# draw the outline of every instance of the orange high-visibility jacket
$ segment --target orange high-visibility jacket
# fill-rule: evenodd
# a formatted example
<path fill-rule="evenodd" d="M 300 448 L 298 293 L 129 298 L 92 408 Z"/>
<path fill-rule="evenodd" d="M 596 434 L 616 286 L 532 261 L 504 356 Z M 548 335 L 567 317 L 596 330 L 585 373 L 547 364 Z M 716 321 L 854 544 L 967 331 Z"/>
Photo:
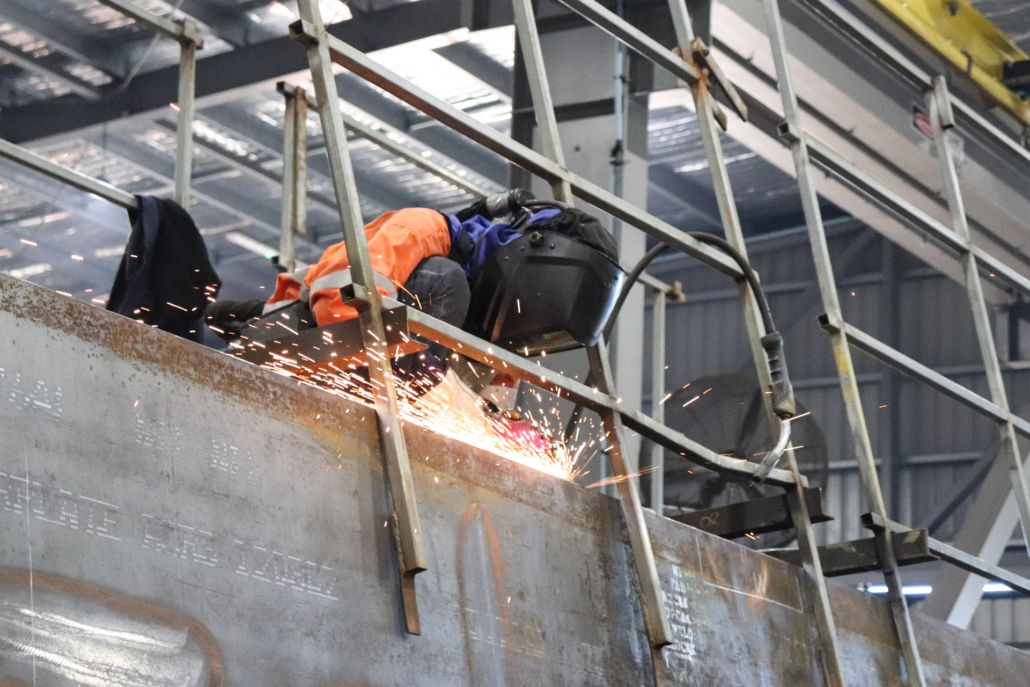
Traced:
<path fill-rule="evenodd" d="M 447 219 L 437 211 L 424 208 L 408 208 L 386 213 L 369 223 L 365 228 L 376 284 L 381 294 L 396 298 L 397 287 L 403 286 L 416 266 L 425 258 L 437 255 L 447 256 L 450 251 L 450 234 Z M 278 277 L 275 292 L 264 308 L 265 314 L 299 300 L 309 300 L 318 327 L 356 317 L 358 313 L 354 308 L 343 304 L 340 289 L 352 284 L 345 244 L 341 242 L 330 247 L 325 251 L 317 264 Z"/>

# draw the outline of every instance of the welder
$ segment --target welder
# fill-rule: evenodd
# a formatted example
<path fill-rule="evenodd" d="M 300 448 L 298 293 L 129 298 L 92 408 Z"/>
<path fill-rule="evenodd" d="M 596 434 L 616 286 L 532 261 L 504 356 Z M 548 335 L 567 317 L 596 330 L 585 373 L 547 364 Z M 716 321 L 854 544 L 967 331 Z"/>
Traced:
<path fill-rule="evenodd" d="M 528 355 L 594 344 L 614 304 L 624 275 L 616 260 L 616 243 L 595 217 L 552 201 L 534 200 L 528 192 L 518 189 L 487 197 L 452 215 L 425 208 L 408 208 L 385 213 L 365 226 L 374 278 L 380 293 L 457 327 Z M 347 302 L 354 294 L 346 247 L 342 242 L 329 247 L 316 264 L 279 275 L 273 296 L 265 303 L 220 302 L 207 308 L 207 320 L 230 339 L 255 318 L 266 320 L 289 312 L 295 328 L 317 328 L 357 317 L 357 310 Z M 519 386 L 514 379 L 463 359 L 454 371 L 498 413 L 513 413 Z M 450 361 L 460 359 L 442 346 L 430 343 L 428 349 L 393 361 L 394 370 L 417 391 L 426 391 L 443 379 Z"/>

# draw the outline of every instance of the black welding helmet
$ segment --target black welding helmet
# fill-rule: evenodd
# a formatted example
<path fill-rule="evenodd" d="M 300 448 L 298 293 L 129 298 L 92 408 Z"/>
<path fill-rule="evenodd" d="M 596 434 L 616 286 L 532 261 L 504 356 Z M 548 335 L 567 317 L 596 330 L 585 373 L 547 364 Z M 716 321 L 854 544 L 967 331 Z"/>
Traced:
<path fill-rule="evenodd" d="M 503 347 L 529 355 L 565 350 L 597 344 L 626 276 L 618 262 L 614 240 L 595 218 L 577 209 L 566 208 L 553 216 L 527 223 L 528 215 L 513 218 L 513 224 L 523 233 L 520 237 L 500 247 L 482 263 L 472 278 L 471 291 L 472 297 L 464 329 Z"/>

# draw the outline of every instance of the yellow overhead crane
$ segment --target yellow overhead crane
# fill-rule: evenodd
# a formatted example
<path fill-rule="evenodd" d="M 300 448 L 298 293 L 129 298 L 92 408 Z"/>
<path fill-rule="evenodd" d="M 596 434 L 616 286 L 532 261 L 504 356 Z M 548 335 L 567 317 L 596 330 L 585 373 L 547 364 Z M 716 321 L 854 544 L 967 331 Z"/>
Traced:
<path fill-rule="evenodd" d="M 977 10 L 969 0 L 873 0 L 874 4 L 886 11 L 922 40 L 965 72 L 1004 108 L 1030 127 L 1030 57 L 1016 45 L 1014 41 Z"/>

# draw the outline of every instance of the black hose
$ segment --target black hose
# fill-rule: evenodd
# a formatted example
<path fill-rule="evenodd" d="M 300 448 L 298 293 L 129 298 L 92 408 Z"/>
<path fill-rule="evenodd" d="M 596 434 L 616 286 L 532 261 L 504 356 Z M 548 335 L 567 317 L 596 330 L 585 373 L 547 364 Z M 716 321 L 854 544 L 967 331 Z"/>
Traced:
<path fill-rule="evenodd" d="M 767 333 L 762 342 L 769 360 L 773 381 L 773 407 L 781 417 L 793 416 L 795 410 L 793 391 L 787 373 L 785 361 L 782 357 L 782 337 L 776 329 L 766 295 L 753 268 L 744 256 L 726 240 L 716 235 L 704 232 L 688 232 L 689 236 L 700 242 L 716 247 L 733 259 L 739 266 L 755 299 Z M 671 247 L 660 242 L 645 253 L 628 274 L 603 330 L 604 339 L 608 341 L 617 318 L 632 288 L 644 271 L 658 255 Z M 574 409 L 565 432 L 566 443 L 569 439 L 582 413 L 582 406 L 577 405 Z"/>
<path fill-rule="evenodd" d="M 660 242 L 644 255 L 627 275 L 617 300 L 606 322 L 603 332 L 604 340 L 609 339 L 617 317 L 633 286 L 643 272 L 657 256 L 670 247 L 666 244 Z"/>
<path fill-rule="evenodd" d="M 700 242 L 715 246 L 731 257 L 738 264 L 756 299 L 766 331 L 770 333 L 776 331 L 766 296 L 751 265 L 731 244 L 721 237 L 705 232 L 689 232 L 688 235 Z M 632 288 L 643 272 L 655 258 L 671 246 L 664 243 L 658 243 L 643 256 L 627 275 L 615 305 L 605 325 L 603 332 L 606 340 L 610 337 L 617 317 Z"/>
<path fill-rule="evenodd" d="M 770 387 L 772 408 L 776 415 L 782 419 L 793 417 L 796 412 L 796 402 L 783 351 L 783 338 L 780 332 L 776 329 L 766 295 L 759 282 L 757 274 L 741 253 L 723 238 L 703 232 L 690 232 L 689 235 L 699 241 L 717 247 L 732 258 L 740 267 L 756 301 L 766 333 L 761 339 L 761 345 L 765 352 L 769 370 L 771 383 Z"/>
<path fill-rule="evenodd" d="M 771 311 L 765 293 L 760 284 L 757 275 L 745 257 L 726 240 L 718 236 L 703 232 L 691 232 L 687 234 L 700 242 L 715 246 L 731 257 L 741 269 L 757 302 L 766 332 L 771 333 L 777 331 L 773 321 Z"/>

